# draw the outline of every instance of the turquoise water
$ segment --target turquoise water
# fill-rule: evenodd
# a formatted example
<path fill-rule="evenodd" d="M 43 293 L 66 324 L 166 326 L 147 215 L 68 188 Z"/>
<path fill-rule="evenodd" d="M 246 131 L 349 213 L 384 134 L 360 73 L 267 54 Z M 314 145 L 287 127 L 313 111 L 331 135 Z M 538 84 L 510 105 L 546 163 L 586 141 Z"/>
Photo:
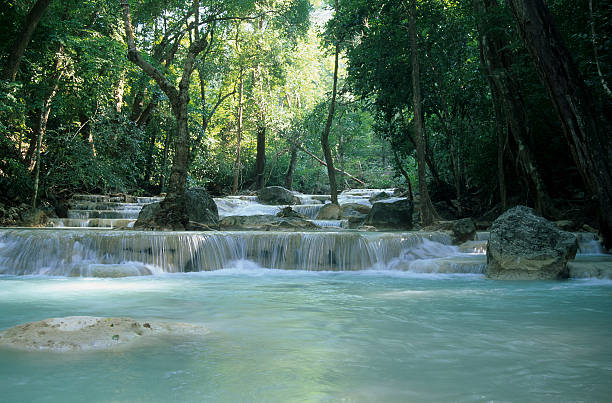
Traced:
<path fill-rule="evenodd" d="M 494 401 L 610 401 L 612 390 L 612 282 L 596 280 L 553 282 L 495 282 L 476 275 L 420 275 L 396 272 L 293 272 L 247 268 L 236 270 L 115 279 L 28 277 L 0 277 L 0 329 L 44 318 L 75 315 L 118 316 L 191 322 L 205 325 L 211 332 L 201 339 L 169 339 L 127 351 L 61 354 L 0 350 L 0 401 L 81 402 L 253 401 L 264 402 L 323 401 L 387 402 Z"/>

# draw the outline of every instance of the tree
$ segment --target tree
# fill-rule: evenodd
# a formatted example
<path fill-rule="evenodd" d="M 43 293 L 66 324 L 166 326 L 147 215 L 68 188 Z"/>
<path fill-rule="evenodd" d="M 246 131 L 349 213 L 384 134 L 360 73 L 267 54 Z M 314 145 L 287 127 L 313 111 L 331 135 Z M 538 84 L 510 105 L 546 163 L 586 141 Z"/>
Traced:
<path fill-rule="evenodd" d="M 546 87 L 560 119 L 567 139 L 584 180 L 591 192 L 599 198 L 600 230 L 604 238 L 606 248 L 612 247 L 612 144 L 609 117 L 598 115 L 593 99 L 559 33 L 548 8 L 542 0 L 510 0 L 509 3 L 520 34 L 528 50 L 540 76 Z"/>
<path fill-rule="evenodd" d="M 536 197 L 536 210 L 541 214 L 550 214 L 553 207 L 538 166 L 537 166 L 532 148 L 532 136 L 523 91 L 516 75 L 512 70 L 512 57 L 508 50 L 509 44 L 503 33 L 494 33 L 492 28 L 484 28 L 481 22 L 479 40 L 485 68 L 492 88 L 493 102 L 497 105 L 501 105 L 504 112 L 509 129 L 517 146 L 517 155 L 525 177 L 535 191 Z M 475 7 L 479 18 L 483 19 L 499 13 L 499 8 L 496 0 L 475 0 Z M 503 142 L 499 141 L 499 146 L 503 147 Z"/>
<path fill-rule="evenodd" d="M 336 99 L 338 75 L 338 61 L 340 49 L 340 38 L 336 38 L 335 40 L 334 63 L 332 91 L 328 114 L 325 127 L 321 136 L 321 145 L 324 153 L 327 169 L 330 187 L 331 203 L 338 204 L 336 179 L 332 156 L 329 143 L 329 135 L 336 105 Z M 335 11 L 338 12 L 338 0 L 334 1 Z"/>
<path fill-rule="evenodd" d="M 168 98 L 176 121 L 175 150 L 174 158 L 169 181 L 167 195 L 161 204 L 161 208 L 155 219 L 156 224 L 161 228 L 180 229 L 185 229 L 189 222 L 185 205 L 185 194 L 187 178 L 187 173 L 191 156 L 187 106 L 190 98 L 189 89 L 192 73 L 195 67 L 196 58 L 208 45 L 207 35 L 195 38 L 188 48 L 183 67 L 181 79 L 177 88 L 161 71 L 145 60 L 136 47 L 131 20 L 129 5 L 127 0 L 120 0 L 123 9 L 125 29 L 128 46 L 128 58 L 139 67 L 156 82 Z M 193 30 L 199 31 L 199 0 L 194 0 L 192 4 L 195 18 Z"/>
<path fill-rule="evenodd" d="M 27 15 L 23 26 L 18 36 L 15 38 L 12 49 L 8 57 L 2 76 L 5 80 L 14 81 L 22 58 L 33 33 L 42 17 L 43 17 L 51 1 L 52 0 L 38 0 Z"/>
<path fill-rule="evenodd" d="M 420 84 L 420 71 L 416 33 L 416 0 L 410 0 L 409 23 L 409 29 L 411 56 L 412 72 L 413 108 L 414 139 L 415 139 L 417 153 L 419 185 L 420 199 L 419 204 L 421 219 L 421 225 L 426 226 L 431 225 L 438 217 L 437 213 L 431 201 L 427 187 L 425 167 L 424 131 L 422 102 Z"/>

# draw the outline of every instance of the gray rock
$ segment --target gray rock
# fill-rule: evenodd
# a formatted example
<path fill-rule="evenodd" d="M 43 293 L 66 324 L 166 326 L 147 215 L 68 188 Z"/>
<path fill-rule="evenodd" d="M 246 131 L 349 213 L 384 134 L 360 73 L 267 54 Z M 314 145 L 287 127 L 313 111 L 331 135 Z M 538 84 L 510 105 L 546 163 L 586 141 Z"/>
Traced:
<path fill-rule="evenodd" d="M 298 197 L 294 195 L 291 191 L 279 186 L 272 186 L 261 189 L 258 193 L 258 199 L 260 203 L 268 205 L 290 205 L 299 204 L 300 201 Z"/>
<path fill-rule="evenodd" d="M 372 208 L 366 218 L 364 224 L 368 226 L 373 226 L 379 229 L 412 229 L 412 221 L 413 205 L 411 201 L 407 199 L 398 199 L 400 200 L 386 201 L 381 201 L 374 203 Z"/>
<path fill-rule="evenodd" d="M 567 278 L 569 274 L 567 264 L 568 260 L 573 259 L 577 251 L 577 240 L 574 234 L 560 230 L 557 226 L 542 217 L 536 215 L 533 209 L 523 206 L 517 206 L 507 211 L 496 219 L 492 225 L 487 250 L 487 277 L 494 279 L 531 280 L 558 279 Z"/>
<path fill-rule="evenodd" d="M 21 212 L 20 216 L 21 220 L 20 225 L 28 227 L 33 227 L 44 226 L 48 222 L 49 218 L 47 214 L 43 210 L 36 208 L 29 208 Z"/>
<path fill-rule="evenodd" d="M 186 207 L 190 221 L 200 224 L 211 225 L 217 225 L 219 218 L 217 206 L 213 199 L 204 188 L 191 188 L 186 191 Z"/>
<path fill-rule="evenodd" d="M 305 230 L 312 230 L 320 228 L 315 224 L 302 218 L 294 217 L 278 217 L 274 215 L 255 215 L 251 216 L 230 216 L 223 218 L 219 223 L 220 230 L 256 230 L 263 231 L 276 230 L 280 231 Z"/>
<path fill-rule="evenodd" d="M 463 243 L 467 241 L 473 240 L 476 233 L 476 227 L 474 223 L 471 218 L 465 218 L 459 220 L 453 221 L 451 228 L 452 235 L 454 244 L 459 244 Z"/>
<path fill-rule="evenodd" d="M 357 203 L 348 203 L 341 205 L 340 218 L 348 220 L 348 225 L 349 229 L 353 229 L 357 228 L 362 225 L 372 207 Z"/>
<path fill-rule="evenodd" d="M 354 216 L 362 216 L 365 218 L 372 208 L 363 204 L 355 203 L 348 203 L 341 205 L 341 217 L 346 218 Z"/>
<path fill-rule="evenodd" d="M 191 188 L 186 191 L 186 208 L 188 215 L 189 221 L 197 226 L 214 226 L 218 224 L 219 218 L 217 207 L 212 197 L 202 188 Z M 156 202 L 144 206 L 139 214 L 138 219 L 134 225 L 134 228 L 155 228 L 156 226 L 154 219 L 157 214 L 160 210 L 160 203 Z"/>
<path fill-rule="evenodd" d="M 323 206 L 319 211 L 316 218 L 318 220 L 337 220 L 340 215 L 340 207 L 336 204 L 330 203 Z"/>
<path fill-rule="evenodd" d="M 286 218 L 299 218 L 304 219 L 308 218 L 306 216 L 295 211 L 289 206 L 287 206 L 283 208 L 276 214 L 277 217 Z"/>

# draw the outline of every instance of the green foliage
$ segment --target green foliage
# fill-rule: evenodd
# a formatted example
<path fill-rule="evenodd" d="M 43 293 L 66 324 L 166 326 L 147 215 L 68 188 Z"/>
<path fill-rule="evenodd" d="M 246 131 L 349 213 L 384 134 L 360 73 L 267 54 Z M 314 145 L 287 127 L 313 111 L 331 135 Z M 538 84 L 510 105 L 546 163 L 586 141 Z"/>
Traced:
<path fill-rule="evenodd" d="M 210 45 L 198 58 L 189 93 L 189 121 L 193 153 L 188 183 L 206 186 L 218 193 L 229 193 L 236 168 L 239 81 L 244 84 L 239 187 L 246 190 L 253 183 L 257 127 L 266 129 L 266 183 L 284 186 L 292 149 L 298 149 L 293 188 L 305 192 L 328 192 L 326 168 L 302 150 L 322 158 L 320 139 L 329 106 L 333 61 L 329 51 L 338 40 L 341 46 L 338 106 L 329 137 L 335 166 L 365 181 L 369 187 L 405 186 L 394 153 L 412 182 L 416 181 L 412 127 L 411 55 L 408 37 L 406 0 L 341 0 L 333 16 L 328 6 L 305 0 L 218 0 L 201 3 L 199 34 L 208 38 Z M 57 94 L 51 101 L 51 112 L 43 140 L 41 176 L 42 194 L 63 191 L 104 192 L 108 191 L 159 192 L 172 164 L 175 121 L 167 98 L 154 82 L 127 60 L 121 9 L 117 1 L 99 0 L 53 2 L 30 41 L 15 82 L 0 82 L 0 173 L 0 186 L 5 198 L 27 200 L 32 187 L 33 139 L 42 104 L 57 80 Z M 493 200 L 496 189 L 497 136 L 490 91 L 481 67 L 477 23 L 471 1 L 419 0 L 417 18 L 419 57 L 431 182 L 460 183 L 461 189 Z M 483 32 L 504 32 L 511 39 L 508 47 L 514 73 L 520 78 L 537 162 L 543 167 L 545 178 L 560 195 L 565 184 L 553 168 L 559 157 L 568 155 L 567 145 L 547 94 L 517 34 L 509 10 L 501 5 L 496 15 L 491 15 Z M 590 88 L 605 114 L 610 104 L 601 81 L 610 83 L 609 0 L 594 1 L 592 14 L 587 2 L 556 0 L 548 2 Z M 187 50 L 192 40 L 192 2 L 146 0 L 130 2 L 139 51 L 174 84 L 179 82 Z M 0 65 L 4 63 L 32 2 L 16 1 L 0 10 Z M 511 163 L 506 166 L 512 189 L 521 188 Z M 358 185 L 339 172 L 336 178 L 342 188 Z M 597 50 L 600 72 L 593 56 Z M 59 57 L 61 69 L 53 71 Z"/>

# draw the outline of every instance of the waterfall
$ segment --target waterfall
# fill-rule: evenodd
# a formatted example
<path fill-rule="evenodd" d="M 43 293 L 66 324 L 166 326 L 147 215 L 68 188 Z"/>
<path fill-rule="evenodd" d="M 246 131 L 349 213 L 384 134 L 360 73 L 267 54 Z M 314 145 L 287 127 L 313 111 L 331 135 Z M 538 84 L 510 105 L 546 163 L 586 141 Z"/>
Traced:
<path fill-rule="evenodd" d="M 231 267 L 232 262 L 243 260 L 251 261 L 265 268 L 308 270 L 361 270 L 375 268 L 406 269 L 405 262 L 421 259 L 433 259 L 458 254 L 457 248 L 451 245 L 448 235 L 441 233 L 294 232 L 290 233 L 260 232 L 212 232 L 208 233 L 120 231 L 89 229 L 1 229 L 0 234 L 0 274 L 21 275 L 40 274 L 62 276 L 83 276 L 95 271 L 117 271 L 117 265 L 127 265 L 132 273 L 182 272 L 216 270 Z"/>

